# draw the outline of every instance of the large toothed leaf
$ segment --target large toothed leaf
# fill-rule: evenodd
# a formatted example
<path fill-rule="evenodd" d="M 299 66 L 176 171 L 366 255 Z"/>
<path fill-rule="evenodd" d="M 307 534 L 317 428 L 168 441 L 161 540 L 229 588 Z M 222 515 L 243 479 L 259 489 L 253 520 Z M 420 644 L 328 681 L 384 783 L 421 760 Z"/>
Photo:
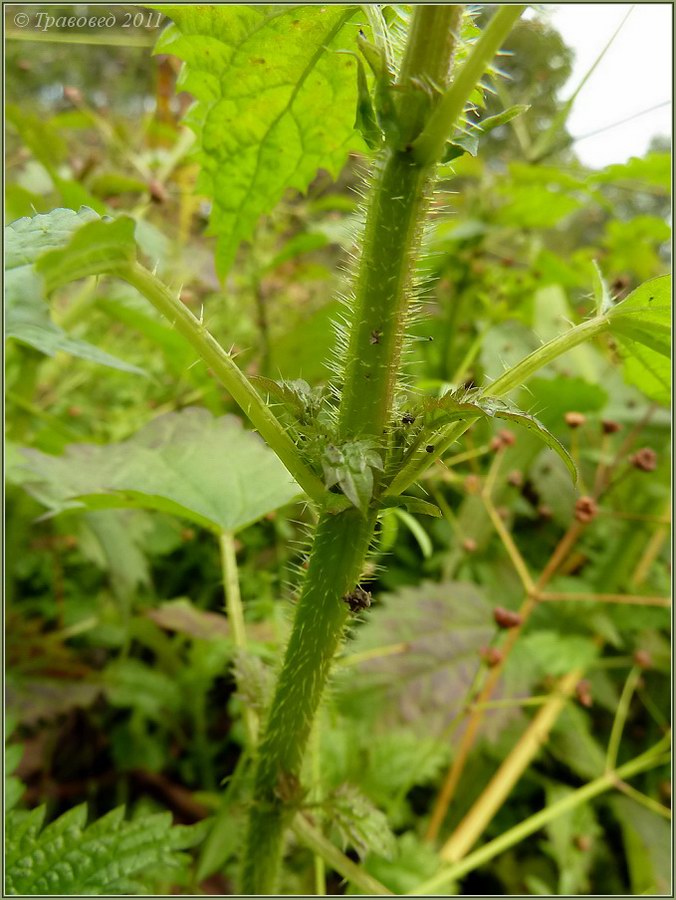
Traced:
<path fill-rule="evenodd" d="M 441 733 L 462 709 L 481 662 L 480 650 L 489 643 L 495 631 L 492 606 L 482 591 L 472 584 L 461 582 L 423 583 L 414 587 L 405 587 L 392 594 L 379 595 L 349 646 L 349 654 L 363 660 L 346 668 L 339 676 L 336 695 L 350 714 L 368 716 L 374 731 L 395 726 L 418 727 L 424 722 L 427 736 Z M 514 710 L 501 709 L 488 712 L 486 734 L 493 736 L 514 717 Z M 516 696 L 524 685 L 517 673 L 507 689 Z M 378 648 L 400 648 L 401 652 L 377 654 Z"/>
<path fill-rule="evenodd" d="M 124 810 L 118 807 L 86 828 L 87 808 L 82 805 L 72 809 L 42 829 L 45 807 L 30 812 L 12 811 L 6 822 L 5 888 L 8 894 L 76 895 L 137 893 L 144 890 L 144 878 L 150 870 L 181 868 L 188 858 L 177 851 L 193 846 L 203 838 L 207 826 L 205 822 L 194 826 L 172 826 L 170 813 L 159 813 L 128 821 L 124 821 Z"/>
<path fill-rule="evenodd" d="M 218 236 L 217 267 L 221 276 L 229 269 L 240 241 L 249 239 L 260 216 L 273 208 L 289 187 L 304 192 L 321 167 L 336 176 L 350 151 L 364 146 L 353 125 L 357 95 L 356 63 L 353 57 L 334 51 L 354 48 L 361 19 L 358 6 L 284 6 L 220 5 L 158 6 L 173 22 L 160 37 L 155 52 L 173 54 L 186 62 L 179 86 L 197 99 L 186 120 L 198 137 L 197 158 L 202 168 L 197 188 L 213 200 L 211 231 Z"/>
<path fill-rule="evenodd" d="M 51 456 L 31 449 L 23 451 L 29 481 L 23 486 L 53 511 L 84 505 L 88 508 L 137 507 L 160 510 L 186 518 L 210 529 L 234 531 L 246 526 L 298 496 L 300 490 L 276 457 L 254 433 L 245 430 L 234 416 L 215 418 L 206 410 L 190 408 L 158 417 L 127 441 L 106 445 L 70 445 L 62 457 Z"/>
<path fill-rule="evenodd" d="M 62 351 L 86 360 L 136 374 L 144 374 L 141 369 L 124 362 L 83 340 L 71 337 L 52 320 L 46 297 L 49 290 L 40 267 L 45 256 L 60 259 L 62 271 L 71 270 L 71 278 L 52 282 L 51 289 L 71 280 L 104 271 L 121 248 L 114 250 L 109 241 L 102 247 L 91 244 L 88 255 L 97 254 L 101 266 L 94 272 L 83 267 L 80 259 L 79 270 L 75 268 L 76 260 L 63 250 L 73 241 L 81 244 L 80 233 L 92 228 L 113 227 L 118 244 L 120 226 L 116 222 L 106 226 L 93 210 L 83 207 L 78 212 L 68 209 L 56 209 L 47 214 L 17 220 L 5 228 L 5 286 L 6 336 L 50 356 Z"/>
<path fill-rule="evenodd" d="M 624 372 L 626 380 L 638 387 L 651 399 L 664 405 L 669 405 L 671 389 L 671 276 L 662 276 L 645 282 L 607 313 L 611 323 L 611 331 L 618 341 L 620 353 L 624 358 Z"/>
<path fill-rule="evenodd" d="M 475 417 L 502 419 L 530 430 L 559 455 L 566 465 L 573 479 L 577 480 L 577 471 L 574 463 L 565 447 L 535 417 L 520 410 L 504 400 L 496 398 L 480 397 L 476 395 L 451 392 L 438 399 L 429 399 L 425 401 L 424 410 L 425 423 L 428 427 L 436 429 L 452 422 Z"/>

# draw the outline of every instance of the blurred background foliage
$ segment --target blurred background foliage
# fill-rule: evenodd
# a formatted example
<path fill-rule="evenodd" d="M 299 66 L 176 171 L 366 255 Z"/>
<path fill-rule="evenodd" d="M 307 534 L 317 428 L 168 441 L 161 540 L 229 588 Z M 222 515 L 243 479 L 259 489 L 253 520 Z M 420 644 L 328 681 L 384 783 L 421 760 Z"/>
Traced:
<path fill-rule="evenodd" d="M 534 378 L 513 398 L 537 415 L 576 457 L 582 478 L 576 489 L 555 456 L 525 432 L 506 437 L 490 423 L 477 423 L 426 477 L 423 487 L 445 514 L 434 520 L 393 511 L 384 518 L 374 570 L 374 607 L 356 627 L 323 715 L 310 779 L 336 822 L 347 786 L 357 788 L 369 816 L 386 813 L 397 850 L 389 862 L 375 838 L 364 838 L 367 868 L 393 890 L 409 890 L 435 870 L 434 854 L 423 838 L 445 773 L 457 755 L 461 732 L 448 727 L 466 707 L 468 691 L 504 637 L 492 618 L 495 606 L 517 611 L 525 595 L 508 540 L 536 579 L 565 534 L 581 526 L 547 590 L 592 598 L 538 604 L 508 659 L 497 697 L 538 697 L 573 668 L 585 673 L 548 740 L 487 827 L 491 838 L 603 771 L 606 748 L 627 676 L 639 666 L 620 747 L 620 763 L 641 753 L 665 731 L 670 711 L 669 608 L 596 600 L 595 594 L 664 598 L 669 592 L 669 402 L 608 343 L 579 347 Z M 233 637 L 223 610 L 223 574 L 212 532 L 185 517 L 140 509 L 68 509 L 53 516 L 23 448 L 60 457 L 68 445 L 126 442 L 157 417 L 199 405 L 215 417 L 238 412 L 186 343 L 129 287 L 105 280 L 82 282 L 58 294 L 48 310 L 54 327 L 144 371 L 141 376 L 11 338 L 6 347 L 7 485 L 6 592 L 7 714 L 16 724 L 23 806 L 48 802 L 50 818 L 86 799 L 94 817 L 125 801 L 138 810 L 166 810 L 184 824 L 218 812 L 219 848 L 198 870 L 185 866 L 171 885 L 151 877 L 145 888 L 230 892 L 243 811 L 243 704 L 260 705 L 285 637 L 310 514 L 299 502 L 280 506 L 236 533 L 237 564 L 251 648 L 244 669 L 249 696 L 235 689 Z M 25 7 L 13 6 L 6 46 L 6 222 L 62 206 L 132 214 L 143 253 L 249 373 L 318 383 L 327 378 L 337 300 L 355 235 L 363 160 L 351 157 L 337 183 L 320 171 L 305 197 L 290 192 L 244 245 L 224 285 L 215 276 L 206 201 L 195 194 L 189 135 L 179 123 L 191 100 L 175 90 L 178 61 L 150 53 L 160 28 L 135 28 L 88 35 L 17 33 L 11 18 Z M 571 52 L 542 16 L 518 23 L 499 66 L 507 74 L 487 101 L 489 114 L 515 103 L 530 104 L 528 114 L 490 134 L 477 158 L 466 154 L 444 169 L 420 268 L 424 299 L 408 363 L 412 383 L 423 391 L 484 384 L 537 345 L 593 311 L 593 259 L 617 298 L 669 269 L 670 158 L 668 142 L 657 137 L 646 156 L 593 172 L 580 166 L 564 122 L 551 149 L 534 162 L 533 145 L 561 110 L 557 94 L 571 72 Z M 669 889 L 669 773 L 663 766 L 632 782 L 662 813 L 621 792 L 586 805 L 466 876 L 456 888 L 463 893 L 662 893 Z M 488 710 L 440 834 L 452 833 L 529 722 L 528 706 Z M 284 891 L 314 892 L 310 853 L 293 844 Z M 107 6 L 49 6 L 51 14 L 107 14 Z M 579 496 L 596 496 L 591 521 L 579 521 Z M 108 7 L 118 19 L 139 7 Z M 221 803 L 222 779 L 235 786 Z M 335 875 L 328 892 L 345 890 Z M 491 502 L 481 492 L 490 478 Z"/>

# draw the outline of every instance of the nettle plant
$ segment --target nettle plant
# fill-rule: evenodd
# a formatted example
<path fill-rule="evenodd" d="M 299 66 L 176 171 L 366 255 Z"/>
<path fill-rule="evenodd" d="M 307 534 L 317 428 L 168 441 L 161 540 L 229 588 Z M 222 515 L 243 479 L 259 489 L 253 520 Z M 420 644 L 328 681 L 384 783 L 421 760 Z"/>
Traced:
<path fill-rule="evenodd" d="M 240 243 L 250 237 L 260 216 L 271 209 L 289 187 L 304 191 L 320 167 L 337 175 L 350 149 L 366 158 L 362 228 L 344 294 L 330 381 L 325 385 L 245 376 L 232 356 L 172 289 L 141 261 L 132 217 L 102 217 L 88 208 L 62 209 L 10 224 L 7 236 L 7 281 L 11 300 L 9 331 L 26 342 L 26 315 L 38 326 L 38 308 L 22 315 L 20 297 L 48 295 L 81 278 L 103 276 L 124 280 L 146 298 L 187 341 L 241 409 L 293 480 L 242 518 L 233 513 L 227 491 L 228 460 L 257 453 L 261 446 L 233 423 L 216 425 L 206 444 L 223 457 L 211 474 L 211 506 L 190 492 L 187 465 L 210 466 L 186 418 L 148 433 L 122 467 L 105 454 L 93 461 L 101 491 L 94 488 L 83 457 L 66 459 L 58 474 L 61 497 L 100 506 L 143 506 L 183 514 L 220 534 L 229 613 L 236 642 L 245 647 L 244 625 L 232 568 L 234 531 L 303 491 L 316 519 L 289 640 L 274 688 L 263 712 L 252 703 L 243 713 L 254 769 L 239 889 L 252 895 L 275 892 L 286 833 L 289 828 L 364 892 L 380 893 L 386 889 L 343 855 L 301 812 L 308 803 L 302 763 L 334 661 L 356 616 L 367 615 L 371 601 L 366 561 L 379 540 L 380 520 L 392 508 L 435 517 L 441 512 L 413 488 L 425 472 L 477 419 L 497 419 L 528 428 L 559 454 L 575 479 L 575 466 L 564 446 L 532 416 L 512 406 L 507 397 L 543 367 L 583 342 L 611 333 L 621 351 L 655 370 L 669 355 L 668 281 L 656 278 L 616 304 L 599 274 L 595 282 L 596 314 L 544 344 L 485 387 L 425 396 L 409 387 L 405 354 L 420 301 L 418 266 L 438 174 L 464 153 L 476 154 L 482 135 L 524 111 L 516 106 L 490 118 L 481 117 L 486 80 L 499 75 L 494 59 L 525 6 L 497 6 L 482 31 L 462 5 L 417 6 L 409 16 L 396 8 L 345 6 L 224 6 L 160 7 L 172 21 L 156 48 L 185 60 L 181 86 L 196 98 L 187 120 L 197 137 L 198 191 L 212 199 L 211 232 L 217 236 L 217 270 L 225 278 Z M 41 827 L 36 817 L 22 813 L 14 888 L 22 891 L 31 872 L 20 865 Z M 114 366 L 100 351 L 56 336 L 62 348 Z M 82 812 L 52 832 L 83 831 Z M 253 677 L 244 664 L 236 672 L 242 683 Z M 260 478 L 273 465 L 267 456 L 260 464 Z M 104 819 L 91 828 L 105 832 Z M 123 826 L 110 819 L 111 833 Z"/>

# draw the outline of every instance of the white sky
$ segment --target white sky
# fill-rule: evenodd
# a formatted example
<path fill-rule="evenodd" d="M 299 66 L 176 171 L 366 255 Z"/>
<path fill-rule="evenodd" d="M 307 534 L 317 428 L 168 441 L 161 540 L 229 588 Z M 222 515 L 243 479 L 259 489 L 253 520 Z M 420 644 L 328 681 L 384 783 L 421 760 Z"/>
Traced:
<path fill-rule="evenodd" d="M 578 3 L 544 4 L 540 7 L 575 53 L 573 73 L 562 93 L 562 100 L 570 96 L 629 10 L 629 17 L 610 48 L 580 93 L 569 119 L 569 132 L 577 138 L 672 99 L 672 3 L 638 3 L 634 5 L 614 3 Z M 672 106 L 666 105 L 629 122 L 575 143 L 575 150 L 583 163 L 592 167 L 600 167 L 643 154 L 654 134 L 670 135 L 672 131 Z"/>

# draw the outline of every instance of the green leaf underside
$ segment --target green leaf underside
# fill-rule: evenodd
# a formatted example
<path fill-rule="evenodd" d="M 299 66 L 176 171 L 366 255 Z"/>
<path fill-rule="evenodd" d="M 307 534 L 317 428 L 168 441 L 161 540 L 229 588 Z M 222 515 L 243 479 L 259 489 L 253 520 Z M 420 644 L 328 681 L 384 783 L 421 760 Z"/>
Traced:
<path fill-rule="evenodd" d="M 350 647 L 350 654 L 359 654 L 381 647 L 406 644 L 404 652 L 366 660 L 340 674 L 337 690 L 343 704 L 355 715 L 365 714 L 376 717 L 371 723 L 374 730 L 402 726 L 409 728 L 424 721 L 426 734 L 437 735 L 450 724 L 466 702 L 467 692 L 481 663 L 479 652 L 490 641 L 494 631 L 493 609 L 483 592 L 474 585 L 464 582 L 424 583 L 417 586 L 404 588 L 378 598 L 367 619 L 359 628 Z M 502 709 L 486 712 L 486 734 L 492 738 L 513 718 L 514 710 Z M 503 695 L 499 689 L 495 697 Z"/>
<path fill-rule="evenodd" d="M 157 417 L 127 441 L 103 446 L 72 444 L 60 458 L 32 450 L 23 450 L 27 472 L 35 477 L 25 487 L 54 512 L 81 505 L 93 508 L 138 506 L 172 513 L 216 531 L 237 531 L 297 497 L 300 490 L 272 451 L 265 446 L 257 435 L 245 430 L 235 417 L 214 418 L 206 410 L 189 408 Z"/>
<path fill-rule="evenodd" d="M 455 421 L 464 420 L 470 417 L 498 418 L 526 428 L 535 433 L 544 443 L 558 454 L 566 465 L 574 481 L 577 481 L 577 472 L 575 464 L 565 447 L 533 416 L 519 410 L 504 400 L 493 398 L 479 397 L 452 392 L 437 399 L 429 398 L 424 401 L 423 408 L 426 424 L 435 428 L 440 428 Z"/>
<path fill-rule="evenodd" d="M 49 291 L 40 269 L 45 258 L 63 258 L 63 267 L 67 270 L 70 265 L 68 253 L 62 251 L 77 234 L 81 245 L 80 233 L 93 226 L 97 227 L 105 225 L 96 212 L 83 206 L 78 212 L 68 209 L 56 209 L 47 214 L 17 220 L 5 228 L 5 272 L 6 336 L 50 356 L 62 351 L 85 360 L 135 374 L 146 374 L 137 367 L 124 362 L 83 340 L 72 338 L 51 320 L 46 295 Z M 119 239 L 120 226 L 114 221 L 105 226 L 115 231 L 115 241 Z M 81 270 L 81 274 L 76 274 L 66 280 L 72 280 L 94 273 Z M 89 252 L 98 252 L 100 260 L 100 247 Z M 105 252 L 112 249 L 108 241 Z"/>
<path fill-rule="evenodd" d="M 7 817 L 6 872 L 6 889 L 8 894 L 67 894 L 136 893 L 143 888 L 143 876 L 150 869 L 180 868 L 188 858 L 177 851 L 193 846 L 203 838 L 205 823 L 189 827 L 182 826 L 172 827 L 171 813 L 153 814 L 125 822 L 123 807 L 115 809 L 85 828 L 87 809 L 85 804 L 72 809 L 44 828 L 45 806 L 29 811 L 14 811 Z"/>
<path fill-rule="evenodd" d="M 626 380 L 640 389 L 652 400 L 666 406 L 671 402 L 671 276 L 661 276 L 644 283 L 607 313 L 610 323 L 611 332 L 617 340 L 620 354 L 624 359 L 624 375 Z"/>
<path fill-rule="evenodd" d="M 192 94 L 196 101 L 185 120 L 199 138 L 196 157 L 201 167 L 197 188 L 213 200 L 210 231 L 218 236 L 216 259 L 219 274 L 224 275 L 231 266 L 239 243 L 251 237 L 259 217 L 273 208 L 288 188 L 305 191 L 321 166 L 334 176 L 341 170 L 349 151 L 363 149 L 363 143 L 353 126 L 357 91 L 354 57 L 334 51 L 354 48 L 359 25 L 351 23 L 359 8 L 340 6 L 194 6 L 158 6 L 173 22 L 158 40 L 155 52 L 173 54 L 186 62 L 178 87 Z"/>

